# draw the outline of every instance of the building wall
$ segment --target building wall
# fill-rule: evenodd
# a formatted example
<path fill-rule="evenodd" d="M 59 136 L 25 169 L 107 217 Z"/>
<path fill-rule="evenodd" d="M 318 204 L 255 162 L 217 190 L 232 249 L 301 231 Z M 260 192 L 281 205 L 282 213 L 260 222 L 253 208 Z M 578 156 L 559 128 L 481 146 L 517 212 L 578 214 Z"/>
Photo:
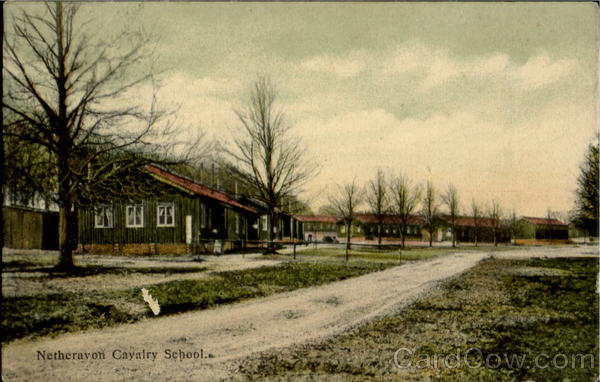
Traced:
<path fill-rule="evenodd" d="M 175 194 L 172 198 L 150 199 L 140 202 L 144 207 L 143 214 L 144 223 L 143 227 L 126 227 L 126 206 L 130 203 L 123 201 L 115 201 L 110 205 L 113 212 L 113 223 L 112 228 L 95 228 L 95 209 L 85 209 L 80 212 L 79 242 L 83 244 L 138 243 L 186 243 L 186 215 L 192 215 L 192 238 L 200 238 L 200 233 L 198 221 L 200 214 L 200 200 Z M 157 227 L 157 205 L 159 201 L 174 202 L 175 206 L 174 227 Z"/>
<path fill-rule="evenodd" d="M 322 241 L 324 238 L 329 237 L 333 239 L 338 239 L 338 227 L 336 223 L 314 222 L 303 222 L 302 224 L 303 236 L 305 241 Z"/>
<path fill-rule="evenodd" d="M 568 226 L 550 225 L 537 225 L 525 220 L 521 220 L 517 223 L 518 231 L 517 239 L 527 239 L 548 240 L 552 239 L 561 240 L 569 239 L 569 233 Z"/>
<path fill-rule="evenodd" d="M 3 207 L 4 228 L 3 226 L 4 245 L 9 248 L 54 250 L 58 249 L 58 213 L 54 212 L 38 211 L 26 208 L 12 207 Z"/>
<path fill-rule="evenodd" d="M 378 226 L 376 223 L 370 224 L 365 224 L 359 223 L 354 225 L 353 223 L 351 236 L 357 238 L 363 238 L 367 240 L 376 240 L 378 237 Z M 382 240 L 401 240 L 400 226 L 395 224 L 382 224 L 381 228 L 382 230 Z M 406 240 L 423 240 L 423 233 L 421 227 L 417 225 L 409 225 L 407 228 Z M 341 237 L 346 237 L 345 225 L 340 223 L 338 226 L 338 235 Z"/>

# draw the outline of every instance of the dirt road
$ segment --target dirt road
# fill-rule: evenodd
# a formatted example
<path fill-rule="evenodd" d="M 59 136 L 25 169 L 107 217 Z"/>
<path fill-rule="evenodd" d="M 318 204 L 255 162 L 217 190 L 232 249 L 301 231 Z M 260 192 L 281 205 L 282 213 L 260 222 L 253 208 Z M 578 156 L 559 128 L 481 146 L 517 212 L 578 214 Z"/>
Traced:
<path fill-rule="evenodd" d="M 29 381 L 36 380 L 59 381 L 149 381 L 174 380 L 213 381 L 231 375 L 236 360 L 255 352 L 275 349 L 297 343 L 316 341 L 341 332 L 352 326 L 405 306 L 438 282 L 461 273 L 489 255 L 470 251 L 399 266 L 383 271 L 318 287 L 308 288 L 199 312 L 159 318 L 103 330 L 95 330 L 32 341 L 17 341 L 4 347 L 2 354 L 3 381 Z M 56 358 L 59 351 L 74 356 L 103 357 L 95 360 L 48 360 L 50 354 Z M 582 249 L 562 249 L 562 255 L 582 255 Z M 537 250 L 511 256 L 534 256 L 544 253 Z M 181 359 L 181 353 L 192 358 Z M 174 353 L 179 359 L 172 359 Z"/>

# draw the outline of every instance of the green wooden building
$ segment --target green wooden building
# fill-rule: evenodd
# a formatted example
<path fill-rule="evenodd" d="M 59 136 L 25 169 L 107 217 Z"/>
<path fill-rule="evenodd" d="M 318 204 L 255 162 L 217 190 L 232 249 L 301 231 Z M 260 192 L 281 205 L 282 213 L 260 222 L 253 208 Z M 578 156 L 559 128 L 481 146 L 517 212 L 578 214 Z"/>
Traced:
<path fill-rule="evenodd" d="M 261 224 L 259 212 L 223 192 L 211 188 L 162 168 L 148 165 L 144 174 L 155 184 L 158 196 L 135 200 L 119 200 L 80 211 L 79 236 L 79 250 L 86 252 L 118 253 L 129 254 L 174 254 L 212 252 L 219 249 L 215 245 L 225 251 L 256 245 L 256 241 L 260 238 Z"/>
<path fill-rule="evenodd" d="M 569 237 L 569 229 L 568 225 L 556 219 L 552 219 L 535 217 L 521 217 L 517 223 L 517 230 L 518 234 L 517 239 L 551 240 L 567 240 Z"/>

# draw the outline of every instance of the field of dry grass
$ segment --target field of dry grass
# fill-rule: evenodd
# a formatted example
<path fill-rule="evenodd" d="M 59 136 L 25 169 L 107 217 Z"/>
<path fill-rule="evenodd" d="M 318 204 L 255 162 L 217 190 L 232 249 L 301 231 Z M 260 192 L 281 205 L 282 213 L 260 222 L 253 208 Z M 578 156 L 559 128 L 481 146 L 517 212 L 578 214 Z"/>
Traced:
<path fill-rule="evenodd" d="M 318 344 L 300 345 L 284 351 L 259 355 L 246 360 L 239 366 L 237 380 L 294 381 L 368 381 L 375 380 L 398 381 L 472 381 L 511 381 L 515 380 L 592 381 L 598 378 L 598 296 L 596 292 L 597 258 L 569 258 L 565 259 L 532 259 L 528 260 L 494 259 L 486 260 L 467 273 L 442 286 L 407 309 L 395 315 L 373 321 L 348 333 Z"/>

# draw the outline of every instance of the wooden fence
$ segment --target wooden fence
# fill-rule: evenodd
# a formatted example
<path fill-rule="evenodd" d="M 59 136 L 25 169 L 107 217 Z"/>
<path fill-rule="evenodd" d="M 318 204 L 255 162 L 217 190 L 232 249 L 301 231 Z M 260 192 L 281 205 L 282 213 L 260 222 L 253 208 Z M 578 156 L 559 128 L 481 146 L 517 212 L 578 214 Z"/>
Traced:
<path fill-rule="evenodd" d="M 4 229 L 3 228 L 4 243 L 5 247 L 9 248 L 24 249 L 36 249 L 53 250 L 58 249 L 58 212 L 53 212 L 41 211 L 27 208 L 17 207 L 3 207 Z"/>

